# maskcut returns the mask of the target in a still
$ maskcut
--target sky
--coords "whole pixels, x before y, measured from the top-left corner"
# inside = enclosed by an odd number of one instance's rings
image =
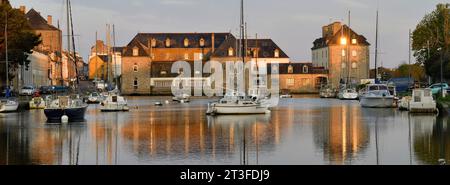
[[[348,24],[348,12],[351,11],[351,27],[358,33],[366,37],[371,45],[371,63],[374,68],[376,10],[379,6],[379,37],[380,63],[385,67],[394,68],[400,64],[408,62],[408,37],[409,29],[414,29],[423,17],[434,10],[437,4],[447,2],[442,0],[310,0],[245,0],[245,17],[248,27],[248,37],[254,37],[257,33],[259,38],[271,38],[288,54],[292,62],[306,62],[311,61],[311,49],[313,41],[321,36],[321,31],[323,26],[335,21],[343,21]],[[106,24],[114,24],[116,29],[116,46],[122,46],[127,45],[137,33],[148,32],[232,32],[238,37],[240,0],[100,0],[71,0],[77,49],[85,59],[88,58],[90,47],[95,44],[95,33],[98,32],[98,39],[106,40]],[[26,6],[27,11],[34,7],[44,18],[52,14],[54,25],[59,19],[65,36],[66,23],[65,0],[10,0],[13,7]]]

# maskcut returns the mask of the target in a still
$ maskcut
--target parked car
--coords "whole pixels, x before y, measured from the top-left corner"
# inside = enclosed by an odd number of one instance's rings
[[[444,89],[444,91],[447,91],[449,89],[449,85],[446,83],[437,83],[439,84],[434,84],[429,87],[432,91],[433,95],[439,94],[438,93],[442,90],[440,89]]]
[[[36,88],[32,86],[25,86],[21,88],[19,92],[19,95],[24,96],[29,96],[33,95],[36,91]]]
[[[50,89],[51,92],[54,93],[67,93],[69,90],[70,89],[66,86],[52,86]]]
[[[51,87],[47,86],[41,86],[39,89],[40,94],[50,94],[51,92]]]

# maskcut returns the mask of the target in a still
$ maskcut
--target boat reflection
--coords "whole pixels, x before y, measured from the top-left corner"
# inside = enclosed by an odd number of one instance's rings
[[[414,152],[419,164],[436,165],[441,163],[450,161],[450,151],[447,149],[450,148],[450,119],[443,117],[425,116],[417,117],[416,115],[414,122]]]

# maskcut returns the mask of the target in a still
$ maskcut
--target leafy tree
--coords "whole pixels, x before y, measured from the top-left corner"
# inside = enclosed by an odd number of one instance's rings
[[[6,19],[8,22],[7,30],[8,42],[8,51],[10,75],[10,80],[14,78],[15,72],[20,65],[24,66],[28,68],[30,61],[27,59],[29,54],[31,54],[33,49],[41,43],[40,36],[33,33],[31,29],[28,21],[24,14],[20,10],[12,8],[10,4],[7,2],[0,5],[0,47],[0,60],[5,60],[6,56],[6,44],[5,33]],[[0,78],[5,78],[3,75]]]
[[[449,64],[450,54],[449,48],[450,44],[450,27],[449,23],[450,17],[450,4],[438,4],[436,10],[425,16],[417,26],[412,35],[414,55],[417,59],[419,63],[424,65],[426,73],[430,76],[436,81],[440,80],[441,60],[441,53],[444,62],[443,66],[444,70],[444,74],[446,79],[450,79],[450,68]],[[441,52],[438,51],[438,48],[442,48]]]
[[[426,81],[426,77],[425,68],[419,64],[407,65],[409,64],[402,64],[395,70],[394,75],[394,77],[398,78],[401,77],[409,77],[410,73],[410,69],[411,71],[411,76],[414,80],[419,81]]]

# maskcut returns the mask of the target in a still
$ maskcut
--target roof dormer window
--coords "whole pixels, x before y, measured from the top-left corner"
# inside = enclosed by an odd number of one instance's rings
[[[228,56],[231,56],[229,57],[234,56],[234,51],[232,47],[231,46],[228,50]]]
[[[166,38],[165,42],[165,46],[168,48],[171,47],[171,42],[170,38]]]
[[[352,39],[352,44],[356,45],[357,43],[357,39]]]
[[[157,43],[156,39],[154,37],[151,41],[151,47],[155,48]]]
[[[293,74],[294,70],[292,65],[289,65],[288,68],[288,72],[289,74]]]
[[[135,47],[134,46],[132,53],[133,56],[139,56],[139,48]]]
[[[275,49],[274,53],[274,57],[277,58],[281,57],[280,56],[280,53],[278,49]]]
[[[200,47],[204,47],[205,45],[205,39],[203,38],[202,37],[199,41],[199,43]]]
[[[184,47],[189,47],[189,40],[190,39],[186,38],[184,40]]]

